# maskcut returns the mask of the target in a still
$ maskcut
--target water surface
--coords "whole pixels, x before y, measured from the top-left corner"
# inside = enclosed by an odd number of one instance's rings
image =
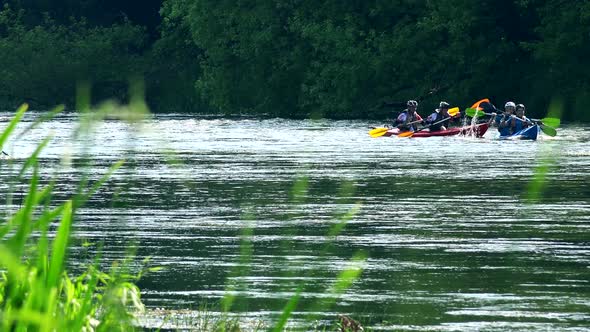
[[[125,157],[127,163],[78,214],[73,259],[82,263],[98,246],[82,246],[83,242],[102,243],[105,262],[123,257],[129,244],[137,244],[139,258],[148,257],[164,270],[147,275],[140,283],[143,299],[149,308],[178,309],[177,315],[191,318],[205,303],[214,315],[220,309],[215,305],[229,290],[237,296],[232,309],[246,319],[273,321],[300,285],[305,285],[291,323],[293,327],[306,325],[306,319],[334,321],[337,314],[348,314],[374,330],[423,331],[585,330],[590,327],[590,127],[565,125],[554,139],[544,136],[538,141],[498,141],[493,130],[481,139],[466,137],[426,138],[369,138],[368,126],[381,124],[358,121],[224,120],[169,115],[155,117],[139,126],[111,120],[98,125],[92,139],[71,141],[78,120],[72,115],[63,115],[8,143],[4,149],[13,160],[2,160],[1,180],[3,197],[17,168],[47,134],[54,136],[41,158],[43,181],[57,177],[57,199],[69,197],[84,173],[97,180],[116,161]],[[361,277],[331,305],[329,290],[340,273],[358,253],[366,256]],[[537,200],[527,200],[538,166],[549,166]],[[337,236],[328,236],[329,230],[353,209],[359,209]],[[18,185],[11,209],[18,207],[23,185]],[[17,130],[22,131],[37,115],[31,112]],[[146,325],[157,324],[158,311],[153,311],[155,319],[144,320]],[[85,154],[91,167],[83,167]],[[252,255],[239,255],[247,249]]]

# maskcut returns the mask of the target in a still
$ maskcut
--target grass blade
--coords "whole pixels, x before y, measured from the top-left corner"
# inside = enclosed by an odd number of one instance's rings
[[[17,123],[20,122],[21,119],[28,108],[28,104],[25,103],[20,106],[17,110],[15,117],[11,120],[9,124],[4,130],[0,136],[0,150],[2,150],[3,146],[9,135],[13,132],[16,127]]]
[[[58,281],[63,270],[64,264],[66,257],[66,253],[71,230],[72,214],[72,202],[68,200],[65,204],[62,217],[56,236],[54,240],[51,254],[51,258],[47,283],[48,288],[57,287],[58,285]]]

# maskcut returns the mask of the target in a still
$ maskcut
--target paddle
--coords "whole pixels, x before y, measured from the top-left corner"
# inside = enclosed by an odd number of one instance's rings
[[[554,137],[558,134],[555,128],[546,125],[542,122],[546,122],[544,120],[554,123],[555,120],[559,123],[560,120],[556,118],[546,118],[544,119],[538,119],[532,120],[534,119],[528,119],[530,120],[534,123],[538,125],[543,132],[544,133],[549,136]],[[528,122],[515,116],[511,117],[514,118],[522,122]]]
[[[533,121],[539,122],[543,122],[544,125],[552,127],[559,127],[560,123],[560,119],[559,118],[555,118],[549,117],[550,118],[536,119],[530,119]]]
[[[555,137],[557,134],[557,133],[556,129],[550,126],[548,126],[541,122],[538,122],[534,121],[540,128],[542,132],[551,137]],[[551,118],[546,118],[549,119],[553,119]]]
[[[374,138],[382,136],[389,130],[388,128],[380,127],[379,128],[375,128],[369,131],[369,135]]]
[[[433,123],[415,131],[408,131],[398,134],[398,137],[411,137],[416,132],[418,132],[427,128],[429,128],[434,125],[445,121],[453,117],[458,114],[459,114],[460,110],[459,107],[450,108],[447,113],[451,116]]]
[[[2,151],[2,155],[3,154],[7,156],[9,156],[6,152]]]
[[[447,113],[452,117],[453,117],[459,113],[460,111],[459,107],[456,107],[449,109]]]
[[[556,118],[552,118],[548,117],[549,118],[537,119],[529,119],[536,124],[540,126],[541,130],[547,135],[553,137],[557,135],[556,129],[552,127],[545,124],[546,123],[556,124],[558,126],[560,123],[560,119]],[[466,109],[466,114],[471,117],[491,116],[491,113],[485,113],[484,111],[471,108]],[[524,122],[525,121],[517,117],[513,117],[519,120]]]
[[[428,125],[415,131],[407,131],[399,134],[398,137],[411,137],[416,133],[428,128],[429,128],[434,125],[437,124],[441,123],[451,118],[452,117],[448,117],[443,119]]]
[[[471,108],[474,109],[480,109],[479,107],[481,103],[487,102],[485,103],[490,103],[489,99],[487,98],[485,98],[473,104]]]
[[[369,135],[374,138],[379,137],[385,135],[389,129],[390,128],[381,127],[377,127],[379,128],[375,128],[369,131]],[[422,120],[416,120],[418,121],[411,122],[405,125],[409,125],[418,123],[424,121]]]
[[[480,109],[471,108],[467,108],[466,111],[466,115],[470,117],[476,117],[489,116],[493,115],[490,113],[486,113],[482,110]]]

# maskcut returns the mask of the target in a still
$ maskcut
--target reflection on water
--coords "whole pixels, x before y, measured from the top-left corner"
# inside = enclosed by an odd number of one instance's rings
[[[346,313],[373,329],[461,331],[498,330],[585,330],[590,320],[590,155],[590,129],[577,126],[564,127],[555,138],[544,137],[536,142],[495,140],[493,130],[482,139],[454,137],[421,139],[371,138],[367,134],[370,123],[358,121],[208,120],[177,116],[159,116],[138,127],[110,120],[97,128],[89,150],[92,168],[78,167],[84,143],[70,141],[76,117],[62,116],[5,146],[13,161],[2,160],[2,183],[6,183],[19,164],[49,132],[55,136],[42,156],[44,178],[58,177],[57,197],[74,192],[77,180],[86,171],[96,180],[120,157],[129,161],[78,215],[75,254],[80,260],[97,247],[82,247],[81,242],[102,243],[105,261],[121,257],[129,244],[138,243],[140,256],[152,256],[152,262],[166,269],[147,276],[140,284],[146,304],[152,308],[182,309],[178,315],[187,315],[206,303],[213,306],[224,296],[228,283],[237,284],[235,311],[252,320],[277,317],[302,281],[306,284],[294,316],[300,323],[319,300],[327,296],[326,291],[357,251],[368,255],[362,276],[335,304],[319,313],[321,318],[333,320],[338,313]],[[552,160],[541,201],[528,204],[523,199],[537,164],[543,159]],[[240,263],[240,237],[245,227],[252,227],[252,256],[243,274],[230,274]],[[358,203],[360,210],[337,237],[327,236],[330,228]],[[297,178],[307,177],[309,188],[294,199],[291,192]],[[348,197],[341,195],[343,185],[354,189]],[[64,165],[61,160],[64,153],[72,156],[72,162]],[[541,147],[552,146],[551,155],[543,155]],[[19,205],[19,185],[12,204]],[[253,220],[245,221],[244,214],[253,214]],[[9,190],[2,185],[3,196]]]

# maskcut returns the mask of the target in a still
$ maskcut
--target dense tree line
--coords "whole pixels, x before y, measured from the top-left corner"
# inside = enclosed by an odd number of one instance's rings
[[[33,100],[41,107],[62,102],[73,103],[77,81],[91,81],[95,99],[110,97],[125,99],[127,82],[132,77],[144,77],[149,103],[154,111],[170,111],[235,114],[246,113],[288,117],[385,118],[391,110],[380,106],[385,102],[423,97],[422,107],[430,108],[441,98],[462,107],[487,96],[500,106],[508,100],[524,103],[533,115],[543,116],[552,100],[562,100],[566,110],[565,118],[590,120],[590,114],[583,110],[590,100],[590,0],[567,1],[535,0],[442,0],[438,1],[392,0],[268,0],[264,1],[186,0],[147,1],[145,6],[126,7],[114,1],[50,1],[11,0],[0,13],[0,101],[5,105],[21,100]]]

